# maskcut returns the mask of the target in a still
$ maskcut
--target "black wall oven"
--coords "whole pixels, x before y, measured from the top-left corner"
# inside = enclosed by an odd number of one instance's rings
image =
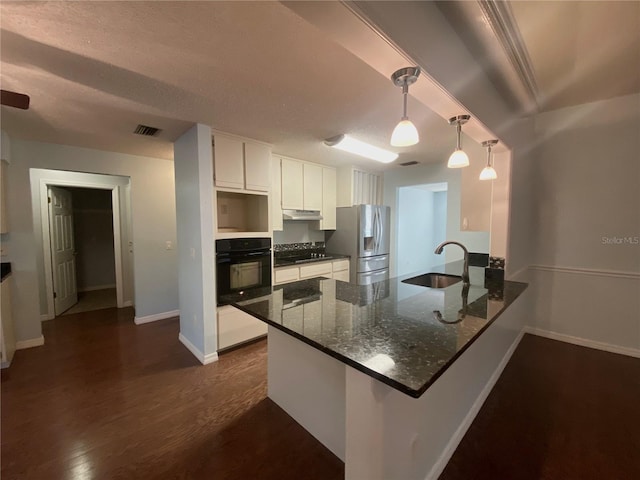
[[[218,307],[226,303],[220,299],[224,294],[237,293],[253,288],[271,286],[271,238],[240,238],[238,239],[224,239],[216,240],[217,301]]]

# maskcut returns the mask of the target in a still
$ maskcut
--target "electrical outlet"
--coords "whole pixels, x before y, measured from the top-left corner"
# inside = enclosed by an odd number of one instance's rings
[[[173,246],[171,241],[166,241],[166,250],[170,250],[174,247]]]

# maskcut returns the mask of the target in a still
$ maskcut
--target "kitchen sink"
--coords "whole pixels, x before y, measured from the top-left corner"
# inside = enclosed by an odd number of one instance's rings
[[[402,281],[404,283],[422,286],[432,288],[445,288],[461,281],[463,277],[459,276],[437,273],[429,273],[410,278]]]

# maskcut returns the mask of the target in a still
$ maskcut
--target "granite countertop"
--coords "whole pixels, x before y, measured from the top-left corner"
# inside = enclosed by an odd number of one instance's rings
[[[403,283],[402,280],[427,272],[418,272],[369,285],[361,286],[320,277],[276,286],[250,290],[240,294],[224,296],[232,305],[358,370],[412,397],[419,397],[528,286],[523,283],[507,281],[485,286],[484,268],[470,267],[471,286],[465,289],[461,281],[441,290]],[[428,270],[459,275],[463,268],[461,262],[455,262]]]
[[[347,255],[330,253],[326,253],[321,257],[306,258],[302,260],[292,260],[288,258],[284,257],[274,259],[274,266],[275,268],[287,266],[296,266],[303,265],[309,263],[338,260],[340,259],[351,258]]]

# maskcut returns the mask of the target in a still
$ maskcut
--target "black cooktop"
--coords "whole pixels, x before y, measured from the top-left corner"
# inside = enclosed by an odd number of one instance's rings
[[[333,255],[325,254],[302,254],[298,255],[294,255],[279,257],[275,257],[275,266],[281,266],[315,262],[327,260],[331,260],[335,258]]]

